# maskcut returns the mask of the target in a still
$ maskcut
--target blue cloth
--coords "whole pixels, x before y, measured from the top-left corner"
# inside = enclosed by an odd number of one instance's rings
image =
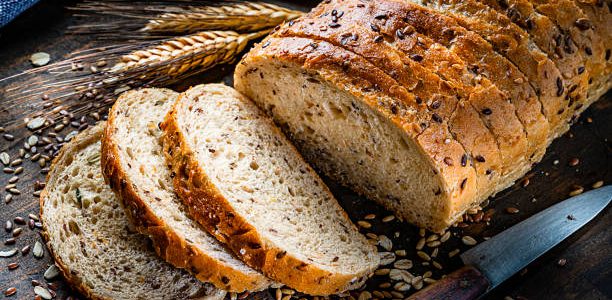
[[[0,0],[0,27],[1,27],[7,24],[11,21],[17,16],[37,2],[39,0]]]

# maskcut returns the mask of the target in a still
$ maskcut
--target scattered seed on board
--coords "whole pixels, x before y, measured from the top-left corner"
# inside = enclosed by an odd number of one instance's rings
[[[518,209],[514,207],[507,207],[506,210],[507,213],[511,214],[515,214],[519,212],[519,209]]]
[[[443,269],[442,265],[436,261],[432,261],[432,265],[436,268],[441,270],[442,269]]]
[[[388,215],[390,216],[385,216],[382,220],[383,223],[385,223],[393,221],[395,218],[395,216],[393,215]]]
[[[44,52],[38,52],[31,55],[30,60],[33,65],[38,67],[43,66],[49,63],[50,59],[50,55],[48,53]]]
[[[17,237],[23,232],[23,228],[19,227],[14,229],[13,228],[12,235],[13,237]]]
[[[584,188],[583,187],[579,187],[575,189],[570,192],[569,195],[571,197],[576,196],[583,193],[584,192]]]
[[[408,284],[404,282],[399,282],[395,284],[393,288],[395,289],[393,290],[404,292],[410,290],[411,286]]]
[[[44,252],[43,245],[38,241],[36,241],[33,248],[33,251],[32,251],[35,258],[41,258],[44,256]]]
[[[465,235],[467,236],[463,236],[462,239],[463,244],[470,246],[476,245],[477,243],[477,242],[473,237],[469,236]]]
[[[423,260],[426,261],[430,261],[431,259],[431,257],[426,253],[422,251],[417,251],[417,255]]]
[[[560,259],[559,259],[557,263],[559,265],[557,266],[563,267],[567,264],[567,260],[563,258],[562,258]]]
[[[377,269],[374,274],[378,276],[384,276],[389,274],[390,273],[390,269],[386,268],[380,268],[382,269]]]
[[[578,158],[571,158],[569,161],[568,165],[572,167],[577,166],[579,163],[580,162]]]
[[[376,218],[376,215],[374,214],[366,214],[368,215],[364,216],[364,219],[367,220],[372,220]]]
[[[388,251],[391,251],[393,247],[393,245],[392,241],[388,237],[384,235],[380,235],[379,237],[378,235],[378,245]]]
[[[450,231],[446,231],[440,238],[440,242],[444,243],[445,242],[450,238],[451,234],[451,232]]]
[[[24,246],[21,250],[22,255],[24,256],[28,254],[30,250],[31,246],[30,248],[30,245],[25,245],[27,246]]]
[[[399,249],[401,250],[397,250],[393,252],[398,256],[405,256],[407,255],[407,251],[403,249]]]
[[[54,264],[52,264],[44,273],[44,278],[47,280],[52,280],[58,276],[59,274],[59,268]]]
[[[368,300],[372,299],[372,294],[370,292],[366,291],[363,291],[359,294],[358,299],[359,300]]]
[[[18,268],[19,266],[19,264],[15,262],[13,263],[11,263],[7,265],[8,270],[14,270]]]
[[[46,300],[51,300],[53,297],[49,290],[46,289],[41,286],[35,286],[34,289],[34,293],[39,296]]]
[[[4,295],[7,297],[8,297],[12,296],[16,294],[17,290],[15,287],[11,287],[9,288],[4,291]]]
[[[596,189],[602,187],[604,183],[601,179],[600,181],[595,182],[592,186],[593,189]]]
[[[0,162],[6,166],[10,163],[10,156],[9,154],[5,152],[1,152],[0,155]]]
[[[402,260],[398,260],[393,264],[394,268],[402,270],[407,270],[412,268],[413,267],[413,263],[411,260],[407,259],[400,259]]]
[[[0,251],[0,258],[6,258],[11,257],[18,253],[18,250],[16,249],[10,249],[12,250]]]
[[[33,131],[38,129],[44,126],[46,119],[41,117],[39,117],[31,120],[26,124],[27,128]]]
[[[421,238],[417,243],[415,248],[418,250],[422,250],[425,245],[426,241],[426,239],[425,238]]]
[[[380,265],[386,265],[390,264],[394,262],[396,258],[395,254],[391,252],[379,252],[380,261]]]
[[[361,227],[367,229],[371,228],[372,227],[371,223],[370,223],[366,221],[358,221],[357,224]]]

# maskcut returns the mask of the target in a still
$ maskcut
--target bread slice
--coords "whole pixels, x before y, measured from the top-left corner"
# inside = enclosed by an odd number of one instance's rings
[[[104,122],[74,137],[70,143],[64,145],[54,162],[49,173],[46,187],[41,195],[41,216],[44,228],[43,234],[47,242],[48,247],[67,281],[87,298],[94,299],[223,299],[225,293],[209,284],[202,283],[184,271],[174,268],[160,259],[150,247],[148,239],[132,230],[122,207],[110,188],[105,184],[100,169],[100,140],[103,132]]]
[[[111,109],[102,145],[102,169],[106,180],[122,201],[130,218],[140,232],[147,235],[152,239],[157,253],[174,266],[188,270],[203,282],[209,282],[221,289],[233,292],[254,291],[265,289],[270,285],[270,281],[260,273],[250,268],[236,258],[219,242],[188,216],[186,209],[174,192],[170,170],[167,166],[159,139],[161,132],[159,125],[179,95],[175,92],[167,89],[157,89],[152,88],[131,91],[122,94]]]
[[[378,265],[379,259],[375,250],[357,230],[325,185],[273,123],[249,100],[231,88],[220,84],[210,84],[193,87],[181,95],[162,124],[164,149],[176,174],[174,184],[180,197],[189,208],[192,216],[249,265],[261,271],[267,276],[302,292],[314,295],[328,295],[359,287]]]
[[[542,52],[527,33],[514,24],[504,15],[498,13],[485,5],[473,0],[460,1],[456,0],[410,0],[408,1],[421,6],[420,11],[427,10],[449,18],[438,18],[446,28],[455,24],[459,25],[477,34],[490,43],[497,52],[505,57],[519,68],[539,92],[553,97],[539,98],[547,101],[541,102],[544,112],[551,125],[555,137],[564,132],[570,127],[567,120],[571,118],[573,110],[567,108],[565,96],[582,99],[586,97],[587,79],[583,74],[571,75],[577,70],[572,70],[572,74],[564,74],[546,53]],[[463,31],[457,31],[453,34],[462,35]]]

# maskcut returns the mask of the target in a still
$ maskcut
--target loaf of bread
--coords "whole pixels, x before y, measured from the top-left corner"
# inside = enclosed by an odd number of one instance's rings
[[[57,265],[68,282],[86,297],[92,299],[201,299],[220,300],[224,298],[225,292],[209,284],[202,283],[183,270],[176,269],[159,258],[151,248],[149,240],[135,231],[129,222],[120,203],[111,190],[105,183],[100,168],[100,142],[104,127],[104,122],[79,134],[64,146],[54,161],[48,176],[46,187],[41,195],[41,217],[44,228],[43,234]]]
[[[328,295],[359,287],[378,266],[379,258],[374,247],[361,235],[323,182],[269,118],[248,99],[231,88],[220,84],[208,84],[194,87],[181,94],[161,125],[163,146],[174,174],[174,187],[194,218],[219,240],[225,243],[244,262],[274,280],[311,295]]]
[[[249,52],[236,68],[234,79],[236,89],[252,99],[272,117],[290,137],[310,162],[327,175],[391,209],[399,216],[422,227],[437,231],[452,225],[465,211],[512,184],[538,162],[553,139],[563,134],[578,114],[610,88],[610,28],[604,27],[611,12],[584,1],[524,1],[394,0],[369,1],[349,0],[333,0],[322,3],[305,16],[284,25]],[[532,16],[526,19],[516,11]],[[567,15],[573,9],[576,15]]]
[[[209,282],[221,289],[233,292],[256,291],[267,288],[272,282],[260,273],[248,267],[234,256],[219,242],[188,216],[187,210],[174,192],[170,170],[166,163],[159,139],[161,132],[159,125],[177,98],[179,94],[171,90],[149,88],[125,92],[118,98],[110,112],[102,144],[102,168],[105,178],[124,205],[127,215],[139,231],[151,238],[158,254],[174,266],[188,270],[203,282]]]

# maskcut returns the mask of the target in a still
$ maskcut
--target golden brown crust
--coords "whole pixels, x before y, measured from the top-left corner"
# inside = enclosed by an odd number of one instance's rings
[[[318,73],[326,80],[343,90],[347,91],[356,97],[361,98],[375,111],[379,112],[394,122],[397,127],[409,133],[409,128],[414,125],[400,114],[386,111],[383,102],[381,95],[388,94],[385,85],[379,84],[376,80],[388,77],[385,73],[362,58],[358,56],[326,42],[319,42],[315,50],[305,47],[312,40],[305,38],[288,38],[270,38],[262,43],[268,47],[258,47],[252,50],[237,69],[235,76],[239,77],[249,73],[250,64],[260,60],[273,59],[296,64],[311,72]],[[449,226],[449,219],[455,219],[455,212],[468,203],[472,203],[473,199],[478,199],[477,192],[477,183],[474,168],[460,164],[466,153],[462,146],[454,139],[448,128],[447,119],[440,123],[431,121],[424,126],[425,130],[418,135],[416,142],[421,146],[425,158],[430,160],[434,173],[440,174],[446,187],[442,186],[442,192],[439,199],[453,198],[453,208],[445,204],[444,209],[440,211],[435,222],[429,224],[420,222],[404,212],[398,210],[398,214],[406,219],[423,227],[439,230]],[[382,88],[373,94],[375,101],[367,101],[369,95],[363,95],[363,88],[372,82]],[[364,82],[360,74],[368,74],[368,80]],[[365,193],[358,187],[352,187],[360,193]],[[345,60],[349,68],[342,68]]]
[[[116,142],[121,140],[114,136],[116,123],[117,112],[121,107],[114,105],[110,112],[102,143],[101,159],[102,171],[105,179],[111,188],[115,192],[125,208],[126,214],[130,220],[136,227],[139,232],[146,235],[152,240],[156,253],[169,263],[178,268],[186,269],[202,282],[210,282],[218,288],[232,292],[257,291],[265,289],[270,285],[270,281],[263,275],[257,273],[247,274],[224,264],[203,251],[199,247],[188,241],[162,219],[158,217],[140,196],[126,172],[121,166],[119,155],[119,146]],[[131,91],[121,96],[117,103],[121,103],[121,97],[130,97],[130,93],[137,93],[141,91]]]
[[[209,179],[201,167],[193,151],[187,147],[187,140],[179,128],[177,117],[178,100],[161,125],[164,132],[162,136],[164,152],[175,173],[174,184],[177,192],[195,219],[220,241],[224,243],[241,259],[248,265],[261,271],[269,277],[300,291],[313,295],[327,295],[342,292],[356,284],[364,281],[370,274],[337,274],[317,267],[291,255],[259,234],[254,227],[235,211],[229,202]],[[310,172],[315,175],[313,170],[309,168]]]
[[[513,146],[518,157],[513,157],[510,161],[515,161],[524,155],[524,135],[522,127],[514,114],[514,107],[499,95],[488,94],[486,98],[480,97],[485,89],[477,91],[457,89],[457,84],[442,79],[422,65],[419,59],[411,59],[411,54],[400,51],[381,41],[375,42],[381,34],[360,25],[367,24],[377,24],[375,17],[365,15],[366,6],[359,1],[344,1],[340,5],[337,0],[319,6],[306,16],[279,30],[275,36],[298,37],[321,39],[359,55],[394,78],[429,107],[428,113],[442,119],[442,126],[448,126],[452,139],[457,140],[464,149],[442,156],[446,160],[446,164],[459,164],[467,153],[469,162],[465,165],[469,168],[477,164],[477,188],[484,193],[488,194],[484,187],[493,187],[502,173],[499,149],[494,138],[485,125],[477,112],[468,114],[463,118],[451,118],[457,108],[459,98],[473,98],[472,102],[463,102],[463,110],[468,109],[475,110],[470,103],[484,104],[475,100],[486,100],[486,108],[495,111],[494,122],[505,124],[504,128],[509,128],[512,136],[517,137],[517,142]],[[342,12],[342,17],[333,18],[338,25],[328,26],[331,22],[332,15],[322,16],[333,9]],[[488,158],[483,162],[473,160],[469,157]],[[479,143],[471,143],[474,139],[479,139]],[[394,37],[386,36],[387,41]],[[505,118],[498,118],[504,114]],[[484,107],[479,107],[481,112]]]
[[[41,192],[40,199],[40,215],[43,221],[42,235],[46,243],[46,247],[50,253],[54,260],[56,265],[61,272],[63,277],[70,286],[89,299],[96,300],[114,300],[101,297],[93,293],[90,288],[85,285],[77,276],[73,274],[60,257],[53,249],[50,244],[51,243],[46,222],[44,220],[44,206],[45,202],[48,197],[48,192],[46,188]],[[103,134],[105,123],[102,122],[97,125],[87,130],[80,133],[73,138],[70,143],[64,146],[53,160],[51,166],[51,170],[47,176],[47,183],[49,178],[55,174],[57,163],[62,162],[65,156],[69,156],[73,153],[85,148],[93,143],[98,142]]]

